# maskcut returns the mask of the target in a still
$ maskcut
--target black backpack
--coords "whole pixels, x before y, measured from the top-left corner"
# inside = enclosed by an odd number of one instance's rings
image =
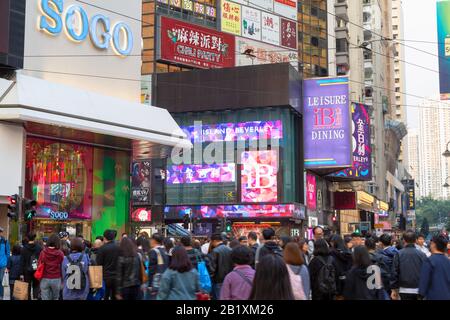
[[[30,257],[29,263],[27,269],[28,272],[32,273],[36,271],[38,267],[38,264],[39,256],[35,255],[35,253],[32,253]]]
[[[336,292],[336,273],[335,268],[332,263],[332,258],[329,256],[326,262],[321,256],[316,256],[323,264],[319,271],[317,280],[319,285],[318,288],[320,294],[325,295],[334,295]]]
[[[65,282],[66,286],[69,290],[78,290],[83,291],[86,287],[86,275],[83,270],[83,266],[82,262],[85,254],[81,254],[78,260],[75,261],[71,259],[70,255],[67,257],[68,261],[66,274],[65,278]]]

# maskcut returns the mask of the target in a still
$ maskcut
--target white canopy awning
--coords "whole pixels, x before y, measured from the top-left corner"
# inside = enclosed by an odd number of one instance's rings
[[[192,148],[191,143],[167,110],[106,96],[72,87],[47,81],[18,73],[15,81],[0,79],[0,120],[35,122],[47,125],[63,127],[112,136],[170,146],[174,146]]]

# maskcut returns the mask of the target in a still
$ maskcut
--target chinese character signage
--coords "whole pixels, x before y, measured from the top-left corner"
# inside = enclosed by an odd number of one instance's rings
[[[403,183],[405,187],[406,197],[406,210],[415,210],[415,180],[411,179],[409,180],[404,180]]]
[[[317,198],[316,193],[316,177],[313,175],[308,173],[306,176],[307,188],[306,187],[307,194],[306,192],[307,201],[306,199],[307,208],[311,210],[315,210],[317,206],[316,203]]]
[[[274,0],[249,0],[248,3],[249,6],[252,6],[256,8],[265,10],[273,12],[274,8]]]
[[[230,2],[226,0],[221,0],[221,31],[231,33],[237,35],[241,35],[241,6],[237,4]]]
[[[212,183],[235,182],[235,177],[236,167],[235,163],[227,163],[223,164],[209,164],[197,165],[173,165],[168,167],[168,173],[167,184],[184,184],[207,183]]]
[[[230,123],[214,124],[198,126],[191,126],[182,128],[192,142],[206,142],[229,141],[248,140],[271,139],[281,139],[283,136],[282,124],[281,120],[276,120],[274,121],[256,121],[237,123]]]
[[[242,5],[242,35],[245,37],[257,40],[261,40],[261,11],[251,8]]]
[[[352,115],[352,129],[353,135],[352,139],[353,151],[353,163],[352,167],[330,175],[331,176],[345,179],[370,181],[372,177],[371,170],[372,172],[371,154],[370,131],[370,116],[368,112],[368,107],[362,104],[356,103],[351,103]]]
[[[145,160],[143,161],[139,161],[133,162],[132,167],[132,174],[131,197],[133,205],[151,205],[151,192],[152,170],[152,165],[150,160]]]
[[[268,13],[262,12],[262,41],[273,45],[277,45],[277,47],[280,43],[280,18],[277,16]]]
[[[276,202],[278,198],[278,185],[277,181],[278,171],[278,152],[275,150],[270,150],[266,151],[250,151],[242,153],[241,161],[242,165],[241,180],[242,193],[241,202]]]
[[[274,12],[280,15],[285,17],[296,21],[297,19],[297,0],[274,0]]]
[[[171,6],[181,8],[181,0],[169,0],[169,2]]]
[[[236,66],[256,65],[263,64],[276,63],[289,62],[294,68],[298,70],[298,51],[290,51],[256,41],[239,37],[236,37],[236,48],[237,52],[236,61]],[[241,53],[249,49],[253,50],[253,55],[255,56],[250,56],[242,54]]]
[[[194,2],[191,0],[183,0],[183,4],[182,6],[184,10],[193,11],[193,6]]]
[[[437,18],[438,40],[439,66],[440,88],[441,100],[450,100],[450,32],[450,1],[441,1],[437,3]]]
[[[297,41],[297,23],[296,21],[292,21],[282,18],[281,19],[281,45],[292,49],[297,49],[298,42]]]
[[[207,69],[212,68],[235,67],[235,43],[234,36],[226,34],[209,29],[165,17],[161,17],[160,30],[161,30],[159,42],[160,51],[158,59],[195,67]]]
[[[318,169],[329,168],[349,167],[353,164],[352,149],[351,118],[349,104],[349,96],[348,77],[338,77],[336,78],[320,78],[304,80],[304,86],[303,90],[304,100],[304,149],[305,167],[309,169],[314,168]]]

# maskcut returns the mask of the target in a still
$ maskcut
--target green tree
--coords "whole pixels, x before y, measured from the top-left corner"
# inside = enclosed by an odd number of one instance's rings
[[[429,226],[428,219],[425,217],[423,220],[420,230],[420,233],[424,235],[425,237],[428,236],[429,232]]]

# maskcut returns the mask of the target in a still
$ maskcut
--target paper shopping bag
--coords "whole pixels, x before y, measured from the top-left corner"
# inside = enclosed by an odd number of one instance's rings
[[[17,280],[14,282],[14,286],[13,297],[17,300],[27,300],[28,298],[28,287],[29,283]]]
[[[102,288],[103,284],[103,270],[102,266],[89,266],[89,274],[90,288],[94,289],[98,289]]]

